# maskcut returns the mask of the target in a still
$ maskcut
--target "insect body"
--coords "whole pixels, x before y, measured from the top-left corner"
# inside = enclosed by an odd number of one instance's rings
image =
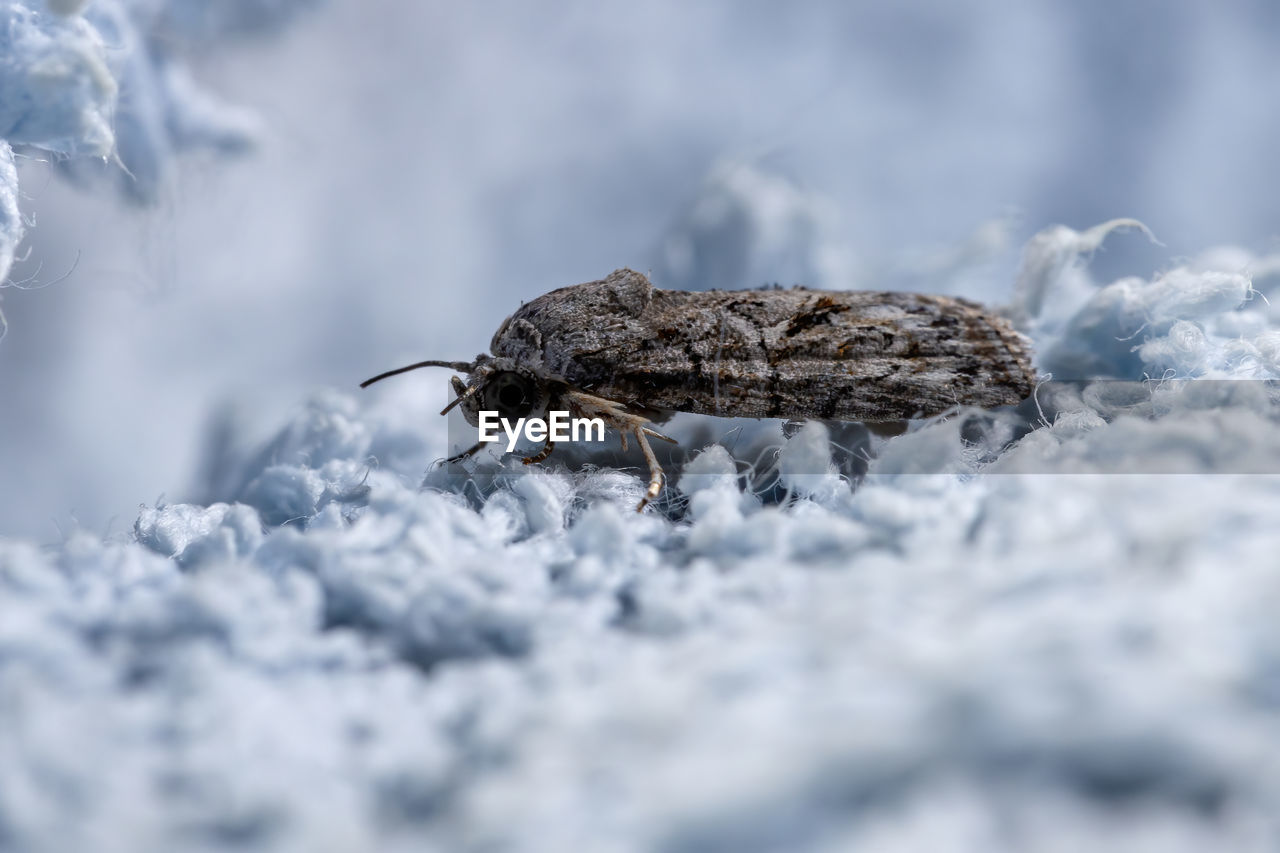
[[[950,297],[893,292],[841,292],[801,289],[691,292],[658,290],[642,274],[624,268],[599,281],[557,289],[523,305],[498,328],[487,353],[470,362],[425,361],[373,377],[361,386],[419,367],[445,366],[468,374],[468,380],[452,379],[457,397],[441,414],[458,405],[474,427],[483,408],[513,419],[564,409],[579,417],[599,417],[621,433],[624,449],[629,435],[635,438],[650,465],[650,483],[639,509],[658,495],[664,478],[647,438],[670,440],[649,426],[676,411],[730,417],[887,421],[935,415],[961,404],[988,407],[1018,403],[1031,393],[1035,380],[1027,341],[1004,320],[970,301]],[[544,460],[554,447],[550,440],[528,463]],[[455,459],[467,457],[482,447],[478,444]]]

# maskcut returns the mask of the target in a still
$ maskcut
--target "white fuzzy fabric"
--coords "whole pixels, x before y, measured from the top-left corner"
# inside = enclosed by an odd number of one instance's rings
[[[30,145],[62,155],[104,157],[111,153],[114,142],[112,115],[118,88],[107,62],[107,49],[99,32],[80,16],[67,17],[45,11],[39,3],[4,0],[0,4],[0,126],[0,138],[12,144]]]
[[[248,112],[224,103],[196,85],[181,55],[195,42],[205,49],[216,38],[276,29],[302,9],[316,5],[314,0],[279,2],[243,0],[213,4],[183,0],[97,0],[93,2],[0,0],[0,141],[55,154],[64,169],[85,177],[105,166],[129,198],[145,202],[155,201],[179,151],[204,148],[232,154],[253,144],[259,132],[257,119]],[[5,167],[0,164],[0,182],[6,181]],[[8,266],[0,265],[1,282]],[[0,239],[0,262],[5,243]]]
[[[6,141],[0,140],[0,287],[4,286],[15,257],[17,248],[22,239],[25,229],[21,216],[18,203],[19,190],[17,173],[11,148]],[[7,327],[3,312],[0,310],[0,340],[4,337]]]

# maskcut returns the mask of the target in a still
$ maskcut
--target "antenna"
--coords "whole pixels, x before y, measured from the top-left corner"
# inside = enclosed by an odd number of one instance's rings
[[[374,383],[406,372],[426,367],[444,367],[461,372],[470,373],[474,370],[474,363],[469,363],[449,361],[427,360],[385,372],[360,383],[360,388],[365,388]]]

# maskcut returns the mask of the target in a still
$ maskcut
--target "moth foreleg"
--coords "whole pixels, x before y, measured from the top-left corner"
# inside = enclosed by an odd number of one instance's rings
[[[446,463],[452,463],[464,460],[472,456],[484,447],[484,442],[478,442],[465,451],[456,455],[445,459]]]
[[[657,498],[663,485],[664,477],[661,467],[646,437],[646,433],[653,433],[649,430],[638,426],[634,430],[634,434],[649,466],[650,476],[649,484],[645,494],[636,507],[637,512],[641,512],[649,502]]]
[[[553,451],[554,447],[554,442],[549,434],[544,445],[537,454],[523,458],[523,463],[527,465],[539,463],[543,461],[549,457]]]
[[[676,445],[680,444],[677,440],[645,426],[643,429],[644,434],[667,442]]]
[[[676,441],[650,428],[648,419],[628,411],[622,403],[573,389],[564,393],[564,398],[576,411],[588,416],[599,416],[611,427],[618,430],[624,452],[628,447],[628,436],[634,436],[642,451],[649,467],[650,479],[645,495],[637,506],[637,512],[641,510],[660,493],[664,479],[662,469],[648,441],[649,436],[673,443]]]

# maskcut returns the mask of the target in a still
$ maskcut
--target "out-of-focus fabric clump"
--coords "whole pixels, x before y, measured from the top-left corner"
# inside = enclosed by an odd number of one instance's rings
[[[18,203],[18,178],[11,148],[7,142],[0,140],[0,286],[4,285],[15,258],[17,248],[23,237],[25,230]],[[0,338],[5,330],[3,316],[0,312]]]
[[[155,200],[163,188],[176,156],[187,149],[209,149],[227,155],[250,147],[260,131],[255,117],[202,89],[191,76],[184,56],[232,37],[278,30],[299,12],[318,4],[313,0],[274,2],[251,0],[211,4],[181,0],[96,0],[88,4],[69,0],[0,0],[0,282],[4,281],[22,233],[15,206],[17,195],[12,151],[51,154],[61,170],[76,179],[90,181],[105,172],[127,198],[144,204]]]

